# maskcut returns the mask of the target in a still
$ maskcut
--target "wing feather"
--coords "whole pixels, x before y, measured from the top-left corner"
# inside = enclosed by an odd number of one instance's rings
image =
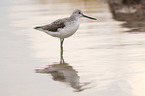
[[[61,19],[57,20],[53,22],[50,24],[38,27],[33,28],[35,29],[40,28],[43,30],[47,30],[53,32],[57,32],[59,28],[64,28],[65,26],[65,19]]]

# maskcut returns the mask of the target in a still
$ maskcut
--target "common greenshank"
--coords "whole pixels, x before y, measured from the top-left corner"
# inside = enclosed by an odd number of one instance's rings
[[[61,19],[59,19],[55,21],[50,24],[42,26],[35,27],[34,29],[42,31],[54,37],[56,37],[60,38],[60,43],[61,51],[62,53],[60,54],[63,54],[63,44],[64,38],[70,37],[71,36],[76,32],[79,27],[79,18],[84,17],[95,20],[96,20],[98,19],[94,18],[84,15],[82,11],[77,9],[78,10],[74,10],[70,17],[65,18]]]

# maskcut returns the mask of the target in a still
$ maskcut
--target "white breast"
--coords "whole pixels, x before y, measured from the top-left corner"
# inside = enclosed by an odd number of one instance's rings
[[[79,27],[79,20],[75,20],[77,21],[67,22],[65,27],[64,28],[59,30],[60,34],[59,38],[65,38],[69,37],[75,33]]]

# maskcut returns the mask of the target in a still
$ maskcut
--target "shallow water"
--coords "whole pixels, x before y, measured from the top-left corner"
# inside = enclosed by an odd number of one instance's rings
[[[3,96],[38,96],[43,95],[56,96],[60,95],[61,96],[145,96],[145,74],[145,33],[141,32],[135,32],[131,33],[125,32],[131,29],[121,26],[123,22],[116,21],[112,19],[112,16],[108,8],[108,5],[100,1],[92,0],[23,0],[16,0],[12,1],[6,0],[1,3],[0,9],[1,11],[1,23],[0,34],[0,42],[1,46],[0,55],[1,65],[0,70],[1,70],[0,74],[1,78],[0,87],[1,90],[0,95]],[[66,63],[59,64],[60,55],[59,57],[59,39],[51,37],[44,33],[33,29],[34,26],[39,25],[43,25],[51,22],[57,19],[69,16],[74,9],[79,9],[83,10],[85,14],[93,17],[97,17],[98,20],[96,21],[84,18],[81,19],[81,24],[78,31],[71,37],[64,40],[64,59]]]

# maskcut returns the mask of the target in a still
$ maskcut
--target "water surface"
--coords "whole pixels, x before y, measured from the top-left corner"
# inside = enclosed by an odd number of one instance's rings
[[[131,29],[121,26],[123,22],[116,21],[112,19],[112,16],[109,10],[108,5],[98,0],[56,0],[16,0],[12,1],[4,0],[2,6],[0,6],[2,11],[0,15],[3,18],[0,23],[1,27],[0,32],[1,30],[0,40],[1,48],[0,52],[1,62],[0,75],[1,73],[1,81],[0,83],[2,92],[0,94],[2,96],[38,96],[43,95],[56,96],[60,95],[61,96],[144,96],[145,82],[145,33],[136,32],[130,33],[126,31]],[[89,19],[83,18],[80,20],[81,24],[78,31],[71,38],[65,39],[64,44],[64,58],[66,63],[60,65],[59,62],[60,57],[59,54],[59,39],[51,37],[44,33],[39,31],[33,30],[34,26],[47,24],[57,19],[69,16],[74,9],[81,9],[86,14],[93,17],[97,17],[98,21],[94,21]]]

